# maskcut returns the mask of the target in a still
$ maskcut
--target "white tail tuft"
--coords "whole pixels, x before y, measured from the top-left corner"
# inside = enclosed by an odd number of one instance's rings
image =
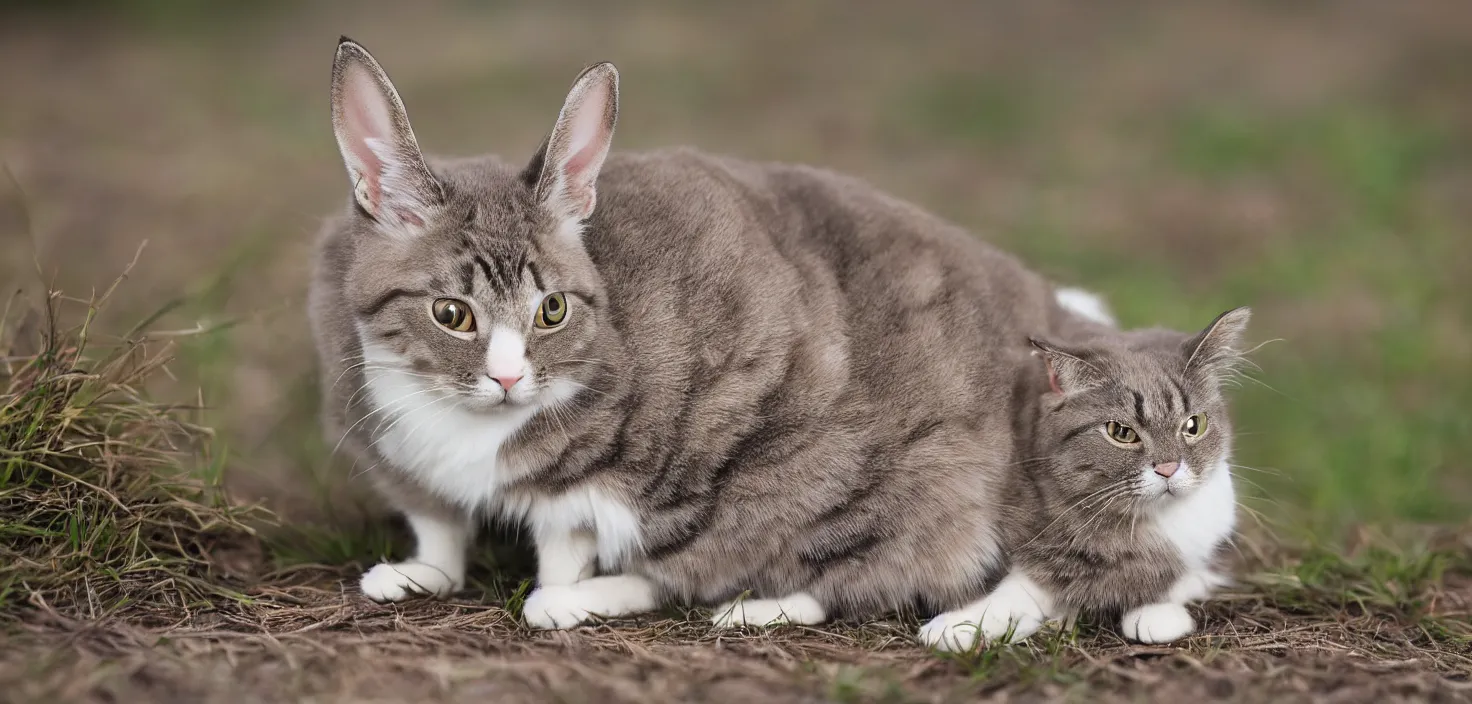
[[[1065,309],[1089,320],[1109,326],[1115,326],[1116,322],[1104,301],[1099,295],[1077,288],[1060,288],[1055,293],[1055,297],[1059,305]]]

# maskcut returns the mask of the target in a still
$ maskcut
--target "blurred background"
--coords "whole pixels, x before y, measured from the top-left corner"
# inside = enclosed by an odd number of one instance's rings
[[[623,100],[616,150],[683,145],[755,159],[804,162],[852,173],[962,224],[1057,280],[1101,291],[1126,325],[1197,329],[1229,306],[1254,306],[1253,341],[1276,340],[1252,356],[1262,369],[1236,393],[1239,475],[1252,507],[1282,531],[1326,541],[1357,525],[1462,520],[1472,508],[1472,7],[1466,0],[1001,2],[926,0],[900,2],[287,2],[241,3],[142,0],[0,3],[0,152],[5,274],[16,288],[40,289],[35,265],[62,290],[83,297],[114,279],[148,241],[104,325],[117,331],[162,308],[162,328],[210,330],[181,339],[172,395],[204,398],[231,484],[241,496],[263,498],[293,520],[334,524],[355,515],[354,501],[317,430],[315,365],[303,309],[311,248],[320,219],[343,208],[349,189],[328,121],[328,78],[337,37],[347,33],[375,52],[402,92],[422,147],[430,153],[527,158],[551,125],[571,80],[586,63],[610,59],[621,69]]]

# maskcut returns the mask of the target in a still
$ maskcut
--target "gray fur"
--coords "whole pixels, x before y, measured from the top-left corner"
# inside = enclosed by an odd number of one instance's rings
[[[365,388],[364,342],[388,348],[478,412],[493,415],[502,409],[471,392],[485,368],[486,344],[447,334],[429,316],[431,301],[448,295],[474,304],[478,323],[525,329],[534,390],[568,379],[582,390],[569,400],[538,412],[499,451],[508,494],[532,501],[591,486],[632,506],[642,530],[641,550],[601,569],[643,575],[670,599],[711,605],[750,589],[759,598],[809,592],[830,611],[864,616],[914,603],[941,610],[975,599],[1016,558],[1043,564],[1058,581],[1082,575],[1122,602],[1119,591],[1164,580],[1170,563],[1147,545],[1130,552],[1099,548],[1129,575],[1112,580],[1087,574],[1036,539],[1042,508],[1056,515],[1083,487],[1063,477],[1067,462],[1104,464],[1081,437],[1062,444],[1059,463],[1029,472],[1025,460],[1059,438],[1062,426],[1117,410],[1113,384],[1043,408],[1047,377],[1027,346],[1029,337],[1097,341],[1081,355],[1125,386],[1141,382],[1176,340],[1162,332],[1119,336],[1058,307],[1051,284],[972,235],[854,179],[802,166],[752,163],[683,149],[609,156],[586,192],[555,193],[555,167],[568,158],[563,129],[568,112],[526,169],[492,158],[424,161],[431,179],[419,178],[417,148],[391,84],[359,46],[339,51],[334,86],[347,69],[368,67],[391,97],[397,148],[409,168],[394,189],[356,187],[349,209],[323,230],[309,304],[323,368],[325,429],[400,509],[468,523],[500,511],[436,493],[415,473],[386,461],[374,443],[399,409],[374,407]],[[533,331],[523,300],[533,291],[566,291],[570,309],[567,325],[549,335]],[[579,80],[569,105],[585,90],[617,89],[616,73],[600,64]],[[1170,377],[1190,386],[1192,402],[1218,408],[1215,387],[1183,370]],[[586,207],[592,214],[571,234],[558,218]],[[1161,384],[1150,381],[1150,403],[1166,403]],[[601,126],[611,135],[617,112],[614,99]],[[1196,366],[1204,373],[1220,361],[1208,354]]]
[[[1118,612],[1161,601],[1186,572],[1179,553],[1150,522],[1160,507],[1177,497],[1151,495],[1140,485],[1141,468],[1151,464],[1181,461],[1189,468],[1193,488],[1210,480],[1230,454],[1231,424],[1221,386],[1238,357],[1238,341],[1248,319],[1248,308],[1239,308],[1220,315],[1207,329],[1194,336],[1158,329],[1123,332],[1099,329],[1065,347],[1036,339],[1033,343],[1057,380],[1061,393],[1049,392],[1046,382],[1038,382],[1037,424],[1027,458],[1019,461],[1033,479],[1039,506],[1033,537],[1012,551],[1013,563],[1068,605]],[[1121,447],[1110,442],[1100,430],[1107,421],[1118,421],[1139,432],[1139,446]],[[1206,418],[1205,432],[1192,443],[1180,432],[1184,420],[1199,413]],[[1046,371],[1032,375],[1046,380]]]

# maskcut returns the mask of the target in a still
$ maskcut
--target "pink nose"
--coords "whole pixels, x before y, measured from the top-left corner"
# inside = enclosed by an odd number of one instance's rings
[[[519,376],[514,377],[493,377],[504,390],[508,391],[523,377]]]
[[[1154,469],[1155,473],[1163,477],[1168,478],[1172,476],[1177,470],[1179,466],[1179,462],[1167,462],[1165,463],[1159,463],[1154,465]]]

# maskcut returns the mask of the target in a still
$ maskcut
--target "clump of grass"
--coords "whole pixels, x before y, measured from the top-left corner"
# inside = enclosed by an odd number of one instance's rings
[[[1434,659],[1446,653],[1458,653],[1463,665],[1472,643],[1472,621],[1468,621],[1466,581],[1472,569],[1464,548],[1457,548],[1448,538],[1466,534],[1457,530],[1437,530],[1433,540],[1410,543],[1376,535],[1356,549],[1344,552],[1318,547],[1302,551],[1279,566],[1258,572],[1246,581],[1254,586],[1262,605],[1298,619],[1347,625],[1359,636],[1374,641],[1383,640],[1386,631],[1401,631],[1400,645],[1417,648],[1420,655]]]
[[[6,352],[0,368],[0,618],[12,618],[37,605],[76,617],[97,618],[131,606],[187,608],[232,592],[232,575],[221,575],[221,551],[253,545],[254,536],[246,521],[257,517],[257,509],[233,507],[225,500],[208,455],[209,430],[186,420],[192,409],[150,400],[144,389],[151,377],[165,372],[170,346],[167,336],[151,336],[139,328],[120,338],[105,338],[94,332],[94,322],[108,295],[81,301],[52,292],[38,309],[17,317],[14,305],[6,307],[6,321],[26,319],[0,333],[0,349]],[[69,309],[80,310],[75,325],[64,322]]]

